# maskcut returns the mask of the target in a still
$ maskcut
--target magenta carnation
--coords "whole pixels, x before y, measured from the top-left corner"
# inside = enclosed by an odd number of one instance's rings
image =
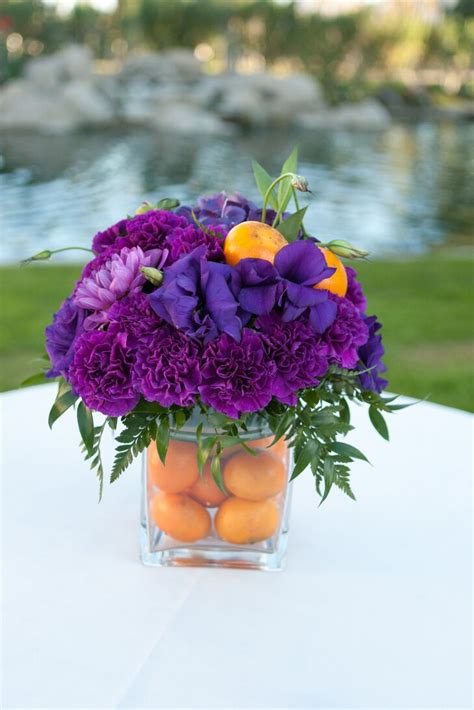
[[[166,255],[157,248],[144,253],[140,247],[129,248],[125,247],[118,253],[111,254],[96,270],[89,271],[89,275],[82,278],[77,285],[73,298],[76,305],[94,312],[85,319],[84,326],[86,330],[92,329],[108,321],[107,310],[118,300],[127,295],[138,293],[142,290],[146,280],[140,270],[141,266],[151,266],[159,268]]]
[[[174,404],[185,407],[193,405],[201,380],[200,368],[201,362],[201,355],[200,346],[194,341],[185,336],[182,332],[161,321],[161,325],[148,335],[143,337],[137,352],[134,376],[136,387],[148,401],[156,401],[165,408]]]
[[[207,260],[211,261],[224,262],[223,239],[228,230],[224,230],[220,238],[217,231],[213,234],[209,232],[205,232],[196,227],[190,225],[184,229],[180,228],[171,233],[166,237],[165,246],[169,250],[169,254],[166,265],[171,264],[178,260],[181,256],[191,253],[196,247],[205,245],[206,249],[205,255]]]
[[[232,418],[239,418],[242,412],[255,412],[264,407],[270,402],[272,395],[272,382],[276,372],[276,366],[267,353],[267,344],[264,336],[245,327],[239,343],[225,333],[208,344],[203,353],[202,384],[199,388],[202,400],[206,404]]]
[[[349,300],[330,294],[330,298],[337,304],[337,314],[333,323],[320,337],[320,343],[321,353],[329,358],[329,360],[346,369],[351,369],[355,367],[359,359],[357,349],[367,342],[369,334],[368,328],[361,314]]]
[[[128,220],[123,219],[105,230],[99,232],[93,237],[92,248],[95,254],[99,255],[103,253],[113,246],[118,238],[127,235],[127,228]]]
[[[357,281],[357,273],[353,268],[346,266],[345,268],[348,279],[348,285],[347,292],[345,297],[361,312],[365,312],[367,303],[361,284]]]
[[[130,347],[130,335],[119,330],[117,326],[110,326],[107,330],[86,332],[81,335],[76,342],[74,356],[68,371],[68,378],[75,393],[80,396],[89,409],[98,411],[108,416],[122,416],[130,412],[139,401],[139,394],[135,391],[132,378],[135,355],[134,349]]]
[[[319,383],[319,379],[328,371],[328,360],[320,351],[319,339],[312,328],[306,321],[296,320],[289,322],[284,322],[278,315],[272,314],[258,318],[255,325],[265,336],[268,344],[268,352],[276,366],[276,371],[272,381],[272,394],[280,401],[294,407],[297,403],[296,393],[302,389],[315,386]]]

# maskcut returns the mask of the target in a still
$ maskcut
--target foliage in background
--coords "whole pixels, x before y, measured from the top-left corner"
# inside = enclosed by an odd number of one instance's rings
[[[299,12],[297,3],[279,4],[263,0],[120,0],[117,11],[109,14],[100,13],[86,5],[77,5],[67,17],[58,16],[53,7],[36,0],[5,0],[0,18],[0,52],[6,55],[5,42],[9,33],[17,32],[25,39],[17,52],[9,52],[3,79],[18,73],[25,58],[40,51],[53,52],[68,42],[84,43],[92,49],[96,57],[105,58],[121,57],[126,49],[145,48],[154,50],[180,46],[194,49],[200,43],[208,43],[216,56],[225,57],[231,67],[238,57],[248,57],[255,62],[259,58],[268,64],[286,63],[313,73],[321,82],[330,100],[357,99],[377,84],[397,78],[400,70],[415,71],[432,68],[443,73],[463,73],[473,68],[474,20],[472,6],[464,0],[438,22],[428,22],[406,3],[386,2],[380,13],[380,7],[332,17]],[[468,80],[455,81],[450,90],[468,92],[473,89]]]

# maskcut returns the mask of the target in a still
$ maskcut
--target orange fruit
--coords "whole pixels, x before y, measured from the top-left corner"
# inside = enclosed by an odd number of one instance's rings
[[[252,501],[259,501],[274,496],[284,488],[286,480],[286,467],[279,456],[264,450],[259,450],[258,456],[254,456],[244,451],[235,455],[225,463],[223,474],[225,488],[240,498]]]
[[[214,523],[217,534],[221,539],[233,544],[247,544],[262,541],[272,536],[278,528],[280,517],[279,508],[273,500],[251,501],[235,497],[230,497],[223,502],[217,512]]]
[[[258,258],[266,260],[273,263],[276,254],[280,249],[288,244],[285,238],[274,228],[264,223],[256,221],[247,221],[239,224],[233,227],[226,236],[224,244],[224,253],[227,264],[234,266],[243,258]]]
[[[151,516],[157,527],[176,540],[183,542],[194,542],[207,536],[211,527],[211,517],[205,508],[188,495],[180,493],[168,493],[160,491],[152,499],[150,506]]]
[[[181,492],[193,485],[199,476],[196,454],[197,448],[195,444],[173,440],[171,439],[166,457],[165,465],[161,462],[154,442],[148,447],[148,476],[151,483],[163,491],[170,493],[176,493]]]
[[[221,504],[226,499],[227,495],[220,490],[212,476],[210,464],[208,462],[203,469],[203,473],[193,485],[188,489],[187,493],[199,502],[207,507],[215,507]]]
[[[328,249],[324,247],[319,247],[325,258],[326,263],[328,267],[336,268],[336,270],[331,276],[323,280],[314,286],[314,288],[327,290],[336,295],[343,297],[346,295],[348,284],[347,274],[344,266],[338,256]]]
[[[285,440],[282,436],[271,448],[268,448],[272,443],[274,439],[273,435],[265,438],[257,440],[246,442],[249,447],[254,448],[268,449],[269,452],[279,456],[283,459],[285,459],[288,452],[288,448]]]

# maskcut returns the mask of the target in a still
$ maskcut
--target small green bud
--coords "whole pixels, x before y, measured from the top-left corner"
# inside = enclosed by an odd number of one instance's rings
[[[135,211],[135,215],[139,215],[147,213],[149,211],[154,209],[153,205],[151,203],[147,202],[143,202]]]
[[[163,279],[163,275],[161,271],[153,267],[142,266],[140,269],[141,273],[143,273],[146,279],[151,283],[156,286],[158,286],[162,283]]]
[[[344,240],[333,240],[325,245],[328,249],[337,255],[341,257],[352,259],[362,259],[368,256],[369,252],[357,248],[352,245],[348,242]]]
[[[299,191],[304,192],[310,192],[308,183],[307,179],[303,176],[299,175],[294,175],[291,185],[293,187]]]
[[[44,250],[26,259],[21,262],[22,265],[26,265],[34,261],[47,260],[52,256],[53,252],[49,250]]]

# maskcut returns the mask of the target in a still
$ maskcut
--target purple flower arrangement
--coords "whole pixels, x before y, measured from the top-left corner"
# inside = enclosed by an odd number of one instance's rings
[[[260,166],[255,178],[264,200],[261,208],[238,193],[230,197],[223,193],[199,199],[194,208],[183,206],[171,210],[145,204],[138,214],[96,234],[92,241],[92,259],[84,268],[81,277],[46,329],[46,348],[50,361],[46,377],[59,379],[59,393],[50,415],[50,424],[68,407],[76,405],[79,426],[87,455],[103,477],[99,446],[101,433],[107,423],[114,429],[122,423],[112,481],[117,477],[136,454],[155,438],[164,456],[170,433],[197,412],[218,422],[215,433],[222,438],[222,448],[235,443],[250,416],[261,420],[295,449],[296,476],[311,450],[318,462],[311,467],[325,498],[333,483],[352,496],[347,475],[349,462],[364,455],[338,439],[350,430],[347,402],[354,399],[369,405],[372,422],[384,434],[382,411],[391,411],[390,400],[381,394],[385,386],[382,343],[378,318],[366,314],[367,302],[355,270],[348,266],[329,266],[318,241],[305,232],[295,190],[306,190],[306,181],[296,174],[296,167],[272,180]],[[268,223],[287,240],[275,253],[273,260],[246,256],[247,224]],[[317,288],[320,282],[330,283],[337,269],[346,270],[346,288]],[[366,254],[346,243],[333,243],[333,253],[360,257]],[[240,250],[237,264],[227,257],[228,244]],[[288,212],[289,197],[295,197],[296,212]],[[106,416],[100,425],[93,421],[97,413]]]

